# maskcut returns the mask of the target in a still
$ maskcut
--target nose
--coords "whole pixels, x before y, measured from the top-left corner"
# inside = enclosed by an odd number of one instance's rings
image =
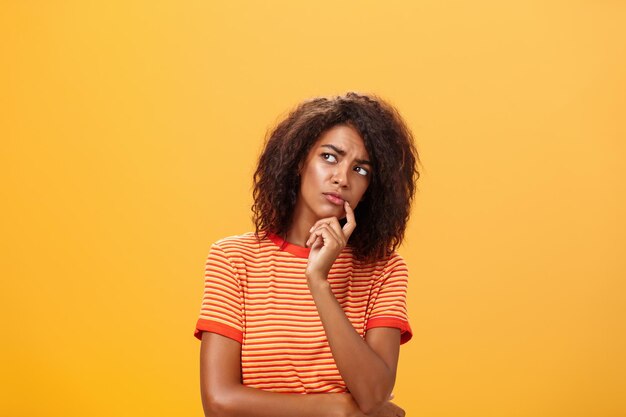
[[[343,188],[345,188],[349,186],[347,168],[344,166],[340,166],[344,164],[337,164],[335,169],[333,173],[332,182],[334,184],[338,185]]]

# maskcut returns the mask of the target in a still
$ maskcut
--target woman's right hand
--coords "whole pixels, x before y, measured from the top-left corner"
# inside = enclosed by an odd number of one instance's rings
[[[378,412],[372,415],[368,415],[368,417],[405,417],[405,411],[401,408],[395,404],[388,400],[378,411]]]
[[[344,414],[348,417],[404,417],[406,413],[402,408],[395,404],[391,402],[392,396],[389,401],[385,402],[375,413],[371,414],[364,414],[358,407],[352,396],[348,394],[347,397],[349,401],[348,408],[348,412]]]

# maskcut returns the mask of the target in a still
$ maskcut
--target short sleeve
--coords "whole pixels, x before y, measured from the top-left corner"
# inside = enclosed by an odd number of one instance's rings
[[[375,286],[375,291],[372,292],[371,308],[365,328],[365,331],[377,327],[391,327],[400,329],[401,333],[401,344],[408,342],[412,337],[412,331],[409,324],[407,308],[408,269],[405,261],[400,255],[394,252],[390,257],[388,262],[385,268],[379,284]]]
[[[228,337],[241,343],[243,339],[243,311],[242,292],[236,268],[232,264],[223,249],[213,243],[206,261],[204,278],[204,292],[201,307],[194,334],[196,338],[201,339],[203,331],[213,332]]]

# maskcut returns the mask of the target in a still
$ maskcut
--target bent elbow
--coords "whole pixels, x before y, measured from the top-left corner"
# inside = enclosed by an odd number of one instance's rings
[[[370,415],[374,415],[375,412],[383,405],[386,400],[381,400],[383,401],[378,400],[370,399],[367,401],[365,401],[357,403],[359,408],[363,414]]]
[[[209,393],[202,392],[202,404],[205,417],[216,417],[220,416],[220,412],[219,408],[216,403],[214,396]]]
[[[359,399],[355,398],[356,401],[359,408],[364,414],[368,415],[373,414],[377,411],[389,400],[394,385],[387,385],[389,384],[380,383],[370,392],[366,395]]]
[[[228,396],[221,393],[216,393],[210,392],[208,393],[203,393],[202,397],[202,401],[204,412],[205,417],[228,417],[232,415],[232,408],[228,399]]]

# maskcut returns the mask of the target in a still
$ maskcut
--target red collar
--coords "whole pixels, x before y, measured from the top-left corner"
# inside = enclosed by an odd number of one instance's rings
[[[300,246],[290,243],[286,241],[281,237],[277,235],[272,233],[268,233],[268,238],[279,247],[279,250],[287,252],[292,254],[297,257],[304,258],[308,258],[310,252],[310,248]]]

